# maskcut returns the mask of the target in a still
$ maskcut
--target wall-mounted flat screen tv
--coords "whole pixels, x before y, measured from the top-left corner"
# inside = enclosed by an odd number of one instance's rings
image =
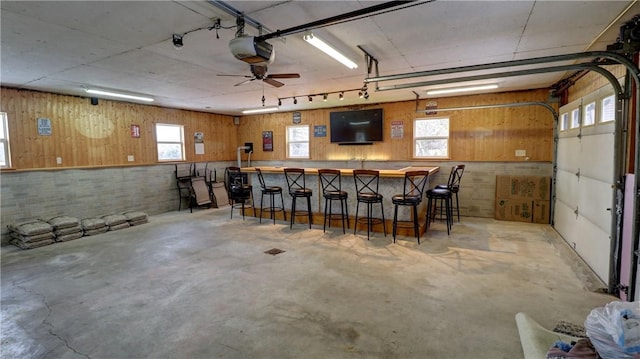
[[[344,145],[372,144],[377,141],[383,141],[383,109],[372,109],[352,111],[330,112],[330,131],[331,143],[336,143]]]

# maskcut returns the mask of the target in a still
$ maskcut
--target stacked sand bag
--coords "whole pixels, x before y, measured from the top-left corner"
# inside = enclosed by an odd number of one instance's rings
[[[107,226],[109,231],[117,230],[119,229],[128,228],[130,225],[125,216],[121,214],[113,214],[109,215],[106,215],[102,217],[102,218]]]
[[[142,212],[132,211],[134,212],[126,212],[123,214],[131,226],[139,225],[141,224],[148,223],[148,217],[146,213]]]
[[[104,219],[100,218],[89,218],[81,220],[81,225],[85,236],[89,236],[107,232],[109,228],[105,223]]]
[[[55,242],[62,242],[77,239],[83,236],[83,230],[79,220],[76,218],[68,216],[59,216],[51,218],[47,221],[53,228],[53,232],[55,236]]]
[[[35,221],[30,221],[8,226],[11,232],[11,238],[10,243],[24,249],[30,249],[52,244],[54,242],[54,235],[52,226],[48,223],[40,220],[33,220]]]

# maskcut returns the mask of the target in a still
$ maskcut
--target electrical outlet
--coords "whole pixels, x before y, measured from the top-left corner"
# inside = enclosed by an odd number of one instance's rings
[[[62,164],[62,157],[56,157],[56,163],[58,164]]]
[[[134,157],[133,155],[129,155],[128,154],[127,159],[129,162],[133,162],[134,161]]]
[[[515,156],[518,157],[525,157],[526,155],[526,150],[516,150],[515,152]]]

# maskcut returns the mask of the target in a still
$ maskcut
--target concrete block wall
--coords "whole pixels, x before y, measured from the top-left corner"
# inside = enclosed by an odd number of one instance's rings
[[[178,197],[173,164],[148,166],[17,172],[3,172],[0,176],[0,217],[2,244],[8,243],[7,225],[34,219],[48,219],[55,216],[66,215],[81,219],[128,211],[142,211],[150,215],[178,210]],[[540,162],[468,162],[461,185],[460,198],[461,215],[493,218],[495,203],[495,177],[499,174],[552,176],[552,164]],[[441,171],[429,180],[431,185],[446,183],[451,166],[459,162],[432,162],[348,161],[256,161],[251,166],[263,166],[335,168],[397,169],[409,166],[441,166]],[[218,181],[224,179],[224,167],[237,165],[235,160],[208,164],[216,169]]]

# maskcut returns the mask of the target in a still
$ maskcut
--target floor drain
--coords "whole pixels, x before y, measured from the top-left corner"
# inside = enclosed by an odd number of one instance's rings
[[[275,248],[268,250],[263,253],[274,255],[274,256],[278,254],[286,252],[284,250],[276,249],[278,248]]]

